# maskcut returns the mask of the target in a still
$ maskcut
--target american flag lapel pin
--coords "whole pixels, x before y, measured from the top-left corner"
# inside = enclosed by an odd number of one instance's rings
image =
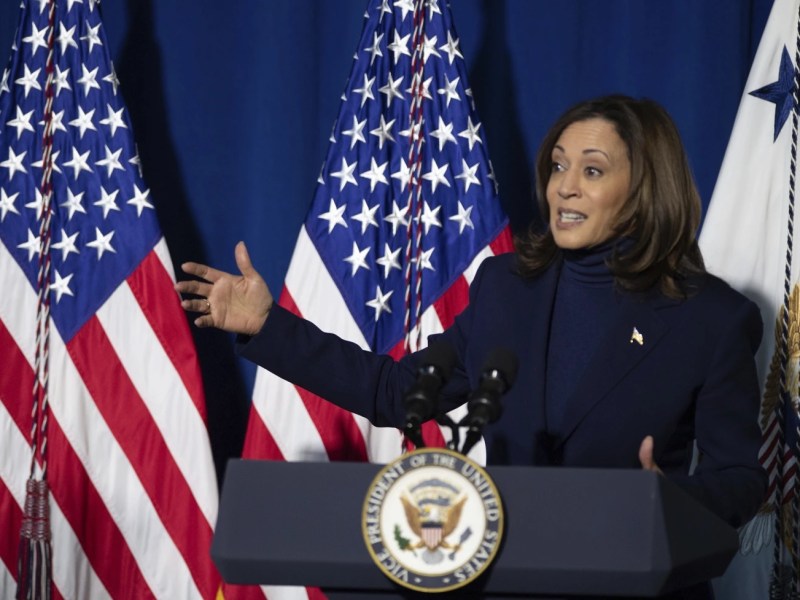
[[[638,330],[634,325],[630,340],[630,344],[636,342],[642,347],[644,343],[644,338],[642,334]]]

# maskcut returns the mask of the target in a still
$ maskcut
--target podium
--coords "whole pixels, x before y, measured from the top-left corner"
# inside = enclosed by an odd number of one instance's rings
[[[433,595],[442,598],[552,598],[570,596],[652,597],[721,575],[738,549],[738,533],[666,479],[653,472],[631,469],[595,469],[492,466],[488,470],[503,500],[506,527],[500,552],[487,572],[467,588]],[[361,515],[367,488],[382,466],[368,463],[291,463],[267,461],[231,460],[228,465],[210,554],[226,582],[238,584],[304,585],[322,587],[330,598],[413,598],[430,595],[404,589],[387,579],[372,561],[362,538]]]

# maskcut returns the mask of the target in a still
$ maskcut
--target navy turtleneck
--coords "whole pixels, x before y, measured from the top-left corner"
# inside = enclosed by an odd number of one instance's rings
[[[563,251],[563,261],[556,289],[547,356],[545,404],[548,431],[556,440],[567,432],[562,431],[564,417],[567,412],[569,404],[586,367],[597,350],[615,312],[614,278],[606,263],[617,244],[612,241],[588,249]]]

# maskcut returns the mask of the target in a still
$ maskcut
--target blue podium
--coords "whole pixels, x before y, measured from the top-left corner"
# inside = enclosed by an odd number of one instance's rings
[[[737,532],[696,502],[665,478],[643,470],[512,467],[489,467],[504,504],[506,526],[501,551],[488,571],[468,588],[435,595],[441,598],[480,598],[652,597],[721,575],[738,549]],[[305,585],[322,587],[330,598],[413,598],[425,595],[399,587],[384,576],[371,559],[361,535],[361,513],[366,491],[381,466],[361,463],[298,463],[234,460],[228,464],[211,554],[225,581],[240,584]]]

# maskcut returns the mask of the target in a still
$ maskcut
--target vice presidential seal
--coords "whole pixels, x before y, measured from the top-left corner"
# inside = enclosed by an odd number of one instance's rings
[[[391,579],[404,587],[424,592],[445,592],[465,586],[484,572],[498,552],[503,531],[503,510],[496,487],[486,472],[467,457],[447,449],[421,449],[405,455],[384,467],[373,480],[365,498],[362,515],[362,531],[368,550],[377,566]]]

